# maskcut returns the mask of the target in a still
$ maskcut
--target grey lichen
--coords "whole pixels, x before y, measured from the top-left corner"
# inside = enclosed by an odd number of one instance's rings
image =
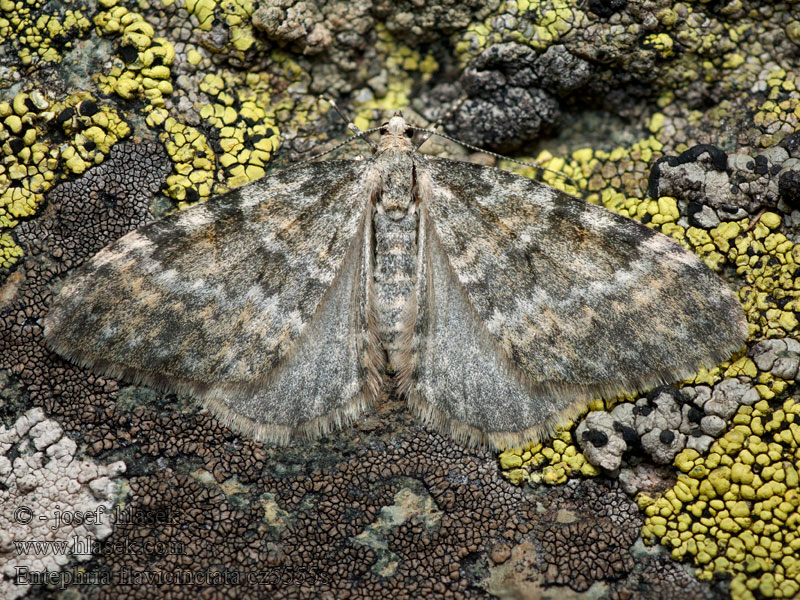
[[[91,546],[109,537],[113,531],[111,510],[115,499],[119,499],[125,481],[120,478],[126,469],[125,463],[120,461],[105,465],[77,457],[77,444],[69,437],[64,435],[61,426],[55,421],[46,418],[42,409],[36,408],[25,412],[9,429],[0,425],[0,596],[9,599],[23,597],[31,588],[26,582],[37,579],[44,571],[57,572],[72,560],[87,561],[93,557]]]

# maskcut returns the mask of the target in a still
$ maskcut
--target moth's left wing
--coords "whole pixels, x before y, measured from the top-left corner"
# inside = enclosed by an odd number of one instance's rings
[[[297,434],[314,434],[353,418],[374,396],[379,383],[377,342],[369,331],[368,298],[371,288],[371,206],[362,182],[366,161],[311,163],[255,182],[142,227],[109,245],[73,272],[52,303],[45,321],[45,338],[55,351],[73,361],[108,375],[198,397],[221,418],[256,437],[282,442]]]
[[[499,170],[463,162],[419,157],[416,169],[424,236],[420,268],[428,274],[420,278],[412,364],[416,367],[410,390],[412,403],[423,417],[458,436],[499,445],[541,436],[592,397],[631,392],[686,377],[699,367],[714,365],[739,349],[747,336],[747,322],[735,295],[700,260],[671,239],[636,222],[533,181]],[[471,391],[465,385],[450,396],[438,383],[446,379],[457,380],[473,378]],[[450,335],[462,338],[457,344],[440,338]],[[493,357],[477,359],[476,347]]]

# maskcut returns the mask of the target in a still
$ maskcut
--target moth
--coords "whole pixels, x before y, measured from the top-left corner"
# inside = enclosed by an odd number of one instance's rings
[[[532,180],[490,167],[421,155],[411,142],[415,130],[398,113],[380,128],[380,141],[370,159],[305,163],[146,225],[107,246],[73,273],[55,297],[43,325],[48,346],[69,360],[113,377],[196,397],[225,423],[254,438],[275,443],[322,434],[354,420],[373,403],[388,378],[420,420],[462,442],[500,448],[548,436],[559,423],[578,414],[591,399],[640,390],[686,377],[699,367],[717,364],[742,346],[749,329],[736,295],[695,256],[667,237],[636,222]]]

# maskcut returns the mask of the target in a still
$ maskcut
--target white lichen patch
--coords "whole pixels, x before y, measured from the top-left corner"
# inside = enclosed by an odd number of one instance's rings
[[[370,547],[376,552],[378,559],[372,569],[373,573],[377,574],[383,577],[390,577],[395,573],[400,563],[399,557],[388,548],[387,535],[392,529],[412,521],[424,530],[429,531],[437,527],[443,513],[438,509],[435,501],[426,491],[413,480],[409,480],[409,486],[399,490],[395,495],[393,504],[382,509],[376,521],[368,526],[360,533],[351,539],[355,542]]]
[[[0,427],[0,597],[10,599],[23,597],[30,588],[28,584],[45,572],[57,573],[72,560],[85,561],[92,557],[92,548],[112,533],[112,499],[117,495],[121,481],[119,477],[126,469],[122,461],[100,466],[89,459],[76,459],[77,445],[64,432],[57,422],[47,419],[40,407],[28,411],[10,428]]]

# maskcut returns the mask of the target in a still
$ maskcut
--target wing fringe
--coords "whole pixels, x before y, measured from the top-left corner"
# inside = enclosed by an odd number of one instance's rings
[[[747,347],[722,349],[698,365],[679,367],[666,373],[641,377],[632,382],[632,387],[610,384],[588,385],[581,389],[565,385],[532,386],[527,382],[526,388],[530,390],[532,400],[538,395],[546,395],[565,407],[546,418],[542,423],[519,431],[495,431],[485,432],[476,427],[450,417],[414,392],[408,394],[407,403],[414,414],[427,426],[469,447],[488,448],[499,451],[512,447],[522,447],[528,444],[534,444],[552,438],[558,428],[568,424],[588,411],[588,403],[595,398],[611,399],[624,394],[639,394],[659,386],[683,380],[695,374],[699,368],[710,368],[731,357],[734,351],[742,354]],[[523,382],[527,379],[522,373],[514,369]]]

